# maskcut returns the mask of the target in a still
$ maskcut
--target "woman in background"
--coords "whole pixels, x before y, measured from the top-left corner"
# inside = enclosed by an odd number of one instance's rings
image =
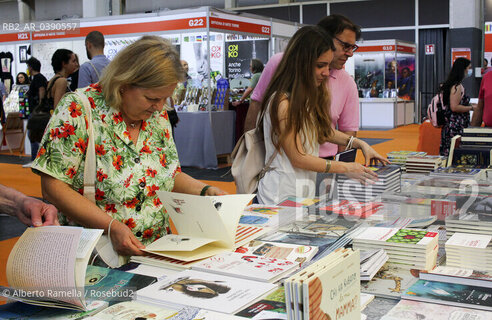
[[[442,93],[443,105],[446,106],[444,114],[446,120],[441,132],[441,136],[440,155],[448,157],[451,140],[455,135],[460,135],[463,133],[463,129],[469,126],[470,122],[470,114],[469,112],[474,110],[474,106],[469,104],[470,98],[465,94],[465,90],[462,84],[464,79],[472,74],[471,61],[465,58],[458,58],[454,63],[450,72],[446,80],[440,87],[439,92]]]
[[[310,26],[299,29],[291,39],[265,94],[270,99],[263,99],[262,110],[265,114],[263,121],[263,128],[266,151],[266,162],[276,153],[270,169],[260,181],[257,195],[259,203],[275,204],[289,196],[305,197],[310,198],[315,197],[316,172],[343,173],[365,184],[377,180],[377,175],[371,170],[356,162],[348,163],[319,158],[319,144],[329,142],[344,146],[353,140],[353,147],[361,149],[365,157],[367,166],[374,159],[385,164],[389,162],[363,141],[349,136],[332,128],[330,113],[325,106],[330,105],[330,96],[325,83],[329,76],[329,66],[333,58],[335,48],[332,38],[322,29],[316,26]]]
[[[26,73],[22,72],[19,72],[16,77],[16,84],[19,85],[27,85],[31,82],[29,82],[29,78]]]
[[[59,49],[55,51],[52,57],[51,63],[55,74],[49,81],[47,87],[48,87],[47,94],[47,99],[53,99],[53,106],[55,109],[64,94],[71,91],[69,87],[69,84],[67,79],[71,74],[77,70],[78,66],[77,59],[75,55],[71,50],[65,49]]]

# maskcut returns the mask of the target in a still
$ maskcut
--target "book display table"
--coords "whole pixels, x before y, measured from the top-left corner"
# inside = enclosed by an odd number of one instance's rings
[[[212,111],[209,116],[209,112],[178,112],[179,121],[175,129],[174,138],[180,160],[181,166],[190,166],[204,168],[217,168],[218,163],[217,159],[217,155],[232,153],[235,143],[234,136],[235,124],[235,111]]]

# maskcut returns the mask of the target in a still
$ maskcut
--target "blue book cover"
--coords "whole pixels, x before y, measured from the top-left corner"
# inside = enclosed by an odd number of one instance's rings
[[[457,284],[422,280],[418,280],[415,284],[410,287],[406,292],[402,294],[402,299],[412,300],[426,302],[473,308],[484,310],[492,310],[492,291],[487,288]]]

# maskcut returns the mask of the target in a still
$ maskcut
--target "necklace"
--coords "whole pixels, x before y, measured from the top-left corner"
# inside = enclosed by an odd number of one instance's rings
[[[136,125],[141,123],[141,121],[136,121],[138,122],[129,123],[129,124],[132,129],[136,129],[135,128],[138,126]]]

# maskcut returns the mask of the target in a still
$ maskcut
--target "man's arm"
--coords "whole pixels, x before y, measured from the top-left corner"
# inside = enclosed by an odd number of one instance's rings
[[[261,102],[254,100],[250,100],[250,102],[249,106],[245,120],[244,127],[244,132],[246,132],[252,129],[256,128],[256,123],[259,112],[260,114],[261,108]]]
[[[53,205],[47,204],[35,198],[29,197],[14,189],[1,185],[0,186],[0,212],[15,216],[23,223],[30,226],[36,226],[59,225],[57,214],[57,210]]]
[[[474,110],[472,117],[471,124],[471,126],[480,126],[482,125],[483,117],[483,111],[484,103],[483,99],[479,99],[478,103]]]

